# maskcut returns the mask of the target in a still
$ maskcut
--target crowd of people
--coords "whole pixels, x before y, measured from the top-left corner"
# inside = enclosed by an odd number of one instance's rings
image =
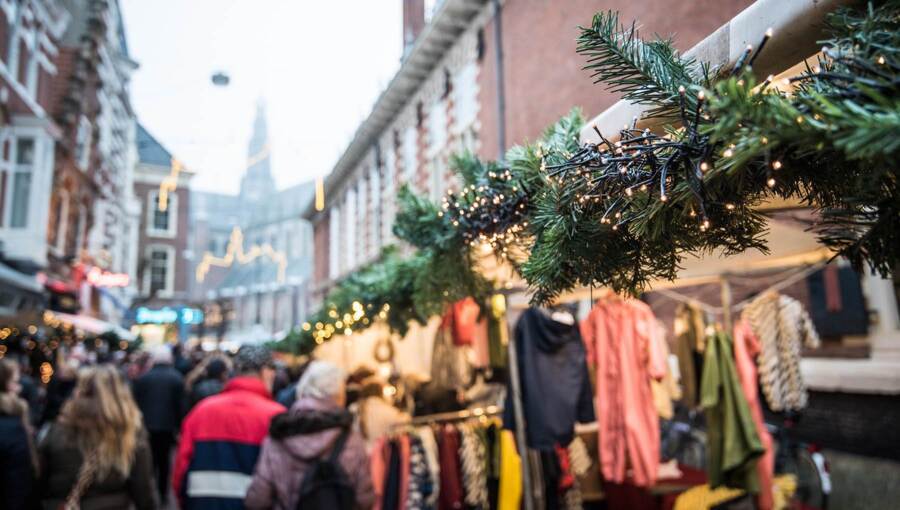
[[[182,356],[180,350],[164,346],[114,362],[96,363],[73,357],[60,357],[54,376],[45,386],[29,377],[28,365],[9,356],[0,362],[0,509],[82,509],[86,510],[180,508],[192,510],[219,509],[371,508],[375,501],[369,458],[371,443],[392,425],[407,420],[409,415],[386,402],[382,386],[368,373],[347,374],[334,364],[314,360],[294,372],[278,364],[264,346],[244,346],[233,356],[217,353]]]

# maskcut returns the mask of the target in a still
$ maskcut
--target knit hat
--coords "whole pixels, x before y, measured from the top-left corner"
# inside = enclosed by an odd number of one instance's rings
[[[239,349],[234,359],[236,372],[239,374],[247,374],[261,371],[265,367],[271,367],[273,364],[273,358],[271,353],[267,348],[260,346],[244,346]]]

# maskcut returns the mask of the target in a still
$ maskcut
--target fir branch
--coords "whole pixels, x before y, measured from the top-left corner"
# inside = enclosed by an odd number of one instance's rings
[[[707,73],[695,60],[683,58],[675,49],[671,40],[658,39],[646,42],[640,38],[636,24],[629,27],[620,24],[617,13],[610,11],[597,13],[590,28],[581,27],[581,34],[578,39],[577,52],[587,58],[587,65],[583,68],[589,71],[597,84],[603,82],[610,91],[621,94],[624,99],[638,104],[651,106],[645,116],[656,118],[676,118],[680,110],[679,89],[696,90],[707,81]],[[696,98],[692,92],[687,99],[688,108],[693,108]]]

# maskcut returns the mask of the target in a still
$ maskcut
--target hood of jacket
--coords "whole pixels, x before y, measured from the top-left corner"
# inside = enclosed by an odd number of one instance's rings
[[[5,392],[1,392],[0,395],[0,415],[5,415],[9,416],[22,417],[26,414],[28,409],[26,401],[13,394]]]
[[[577,321],[569,324],[553,319],[551,315],[553,312],[549,310],[536,308],[529,308],[524,312],[518,327],[526,328],[531,341],[534,341],[536,347],[543,352],[550,353],[556,352],[565,345],[571,342],[581,342],[581,336]]]
[[[308,461],[317,458],[330,449],[342,430],[351,426],[353,419],[350,412],[332,403],[310,398],[306,398],[296,401],[289,411],[275,416],[270,425],[269,433],[272,439],[281,443],[287,451],[297,458]]]

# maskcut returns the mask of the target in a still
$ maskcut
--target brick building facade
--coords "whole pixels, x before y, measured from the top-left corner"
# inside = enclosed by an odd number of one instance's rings
[[[595,2],[583,0],[562,3],[533,0],[508,0],[500,3],[499,32],[494,3],[483,0],[446,0],[435,3],[434,12],[424,13],[421,0],[404,1],[404,59],[400,68],[325,181],[325,208],[318,212],[311,204],[305,214],[314,224],[315,256],[311,294],[313,306],[321,301],[332,282],[378,256],[383,247],[396,241],[391,234],[397,190],[405,184],[436,199],[454,184],[447,160],[452,153],[468,150],[494,160],[510,146],[539,136],[543,129],[576,106],[587,112],[602,111],[617,99],[591,82],[582,58],[574,52],[579,25],[588,25],[595,11],[617,8],[625,19],[640,18],[646,32],[670,33],[679,28],[678,45],[688,48],[752,2],[748,0],[700,1],[675,5],[659,0],[637,4],[625,1]],[[502,69],[505,86],[499,89],[497,69]],[[503,122],[498,121],[502,105],[506,106]],[[503,49],[498,60],[497,40]],[[426,25],[420,14],[425,14],[429,21]]]
[[[90,283],[85,276],[93,269],[128,276],[132,282],[135,275],[135,256],[131,242],[137,219],[131,188],[135,157],[134,131],[135,119],[129,103],[129,78],[138,65],[129,58],[119,2],[98,0],[24,1],[0,0],[0,191],[0,238],[3,242],[3,261],[30,278],[42,277],[51,309],[65,297],[66,310],[120,322],[136,289],[133,285],[109,287]]]

